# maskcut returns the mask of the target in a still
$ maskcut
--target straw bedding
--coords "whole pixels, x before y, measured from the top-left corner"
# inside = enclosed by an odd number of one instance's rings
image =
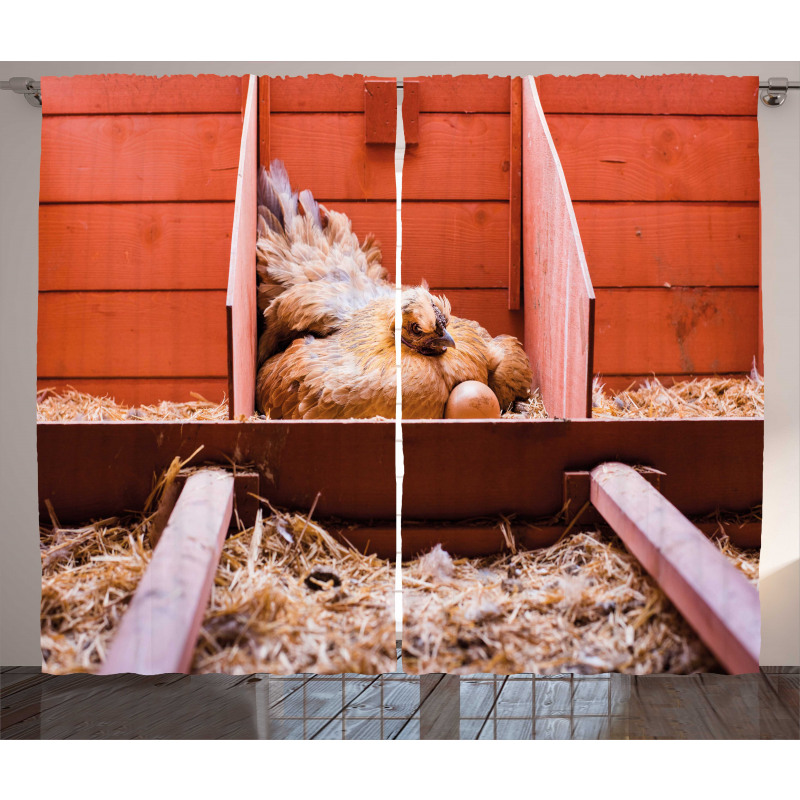
[[[403,667],[409,673],[444,672],[456,674],[533,672],[538,674],[622,672],[636,674],[722,671],[713,657],[654,582],[611,531],[604,529],[574,533],[547,549],[519,552],[479,559],[453,559],[439,547],[403,567],[404,606]],[[758,551],[741,551],[722,536],[716,541],[722,552],[753,582],[758,576]]]

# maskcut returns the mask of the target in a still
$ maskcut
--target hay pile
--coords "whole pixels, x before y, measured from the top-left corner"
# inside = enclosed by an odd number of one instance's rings
[[[69,387],[59,391],[45,389],[37,392],[37,421],[125,421],[134,420],[157,421],[184,420],[209,421],[228,420],[228,408],[227,399],[218,404],[207,400],[199,394],[192,392],[193,401],[180,403],[164,401],[154,405],[144,405],[132,407],[121,404],[107,396],[101,397],[88,394]]]
[[[502,418],[539,419],[543,419],[548,417],[538,388],[535,388],[528,400],[515,402],[511,410],[507,411],[502,414]]]
[[[403,668],[410,673],[443,672],[466,674],[478,672],[509,674],[521,672],[590,674],[614,671],[636,674],[722,671],[716,661],[658,587],[612,533],[603,530],[573,533],[549,548],[476,559],[453,559],[439,548],[403,566],[404,608],[403,637]],[[726,538],[717,545],[749,577],[757,576],[758,555],[734,548]]]
[[[666,387],[655,377],[647,380],[642,386],[613,395],[606,392],[603,384],[596,377],[593,383],[592,406],[592,418],[650,418],[733,417],[764,417],[764,381],[755,371],[751,376],[736,378],[696,378]]]
[[[237,673],[270,672],[275,674],[360,672],[376,674],[395,670],[394,571],[392,563],[362,555],[334,540],[321,526],[298,514],[282,514],[276,511],[264,518],[263,523],[227,538],[194,659],[193,671]],[[56,528],[41,529],[42,574],[41,637],[44,670],[50,673],[95,672],[102,663],[118,624],[152,555],[146,529],[153,518],[108,519],[77,530],[61,531]]]

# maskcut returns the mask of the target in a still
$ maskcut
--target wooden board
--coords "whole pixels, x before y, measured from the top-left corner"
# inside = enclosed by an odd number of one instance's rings
[[[250,75],[241,142],[231,243],[229,272],[226,303],[227,351],[229,412],[231,419],[254,414],[255,396],[257,331],[256,286],[257,182],[258,135],[257,131],[258,111],[257,77]]]
[[[436,286],[444,288],[507,288],[508,282],[509,205],[504,202],[443,202],[431,203],[408,201],[404,199],[401,207],[403,220],[403,281],[407,284],[417,284],[423,279]]]
[[[100,670],[99,674],[133,673],[142,674],[189,673],[199,631],[210,594],[221,551],[232,513],[234,477],[228,472],[206,470],[193,474],[188,478],[145,572],[112,640],[108,654]]]
[[[101,518],[126,509],[141,509],[151,489],[153,477],[167,468],[174,457],[187,458],[202,445],[202,452],[191,462],[191,466],[209,463],[229,467],[231,462],[256,469],[261,479],[261,493],[277,506],[308,512],[320,492],[314,518],[337,517],[350,520],[394,520],[396,511],[394,422],[359,421],[269,422],[200,422],[38,423],[39,498],[46,518],[45,498],[51,500],[63,524]]]
[[[364,96],[365,140],[367,144],[382,144],[395,145],[397,128],[397,88],[395,79],[372,79],[364,81]]]
[[[700,373],[666,374],[661,373],[637,374],[626,375],[622,374],[610,374],[604,373],[598,377],[607,393],[612,392],[616,393],[640,386],[646,381],[653,380],[655,376],[663,385],[668,387],[677,382],[689,381],[696,378],[701,379],[708,377],[715,377],[724,378],[731,377],[741,380],[742,372],[716,374],[712,373],[704,374]]]
[[[591,499],[594,505],[644,567],[655,579],[679,611],[725,668],[732,673],[758,672],[760,648],[760,609],[757,589],[719,551],[716,547],[634,469],[622,463],[604,463],[592,470]],[[693,470],[699,480],[706,476]]]
[[[613,420],[572,420],[566,422],[556,420],[444,421],[403,421],[404,478],[403,489],[403,516],[407,519],[445,520],[513,513],[536,519],[559,513],[563,500],[563,472],[590,469],[608,460],[653,467],[667,474],[661,478],[661,492],[685,515],[699,516],[720,509],[745,511],[762,502],[763,419]],[[432,480],[431,464],[440,464],[443,452],[457,469],[435,469],[436,480]]]
[[[368,148],[364,136],[364,115],[347,113],[285,114],[271,113],[269,121],[270,131],[270,157],[280,159],[284,162],[293,186],[312,191],[316,199],[322,202],[337,200],[395,200],[394,150],[388,147]]]
[[[511,133],[509,116],[501,114],[419,114],[419,144],[406,150],[403,168],[403,200],[509,200],[509,173],[511,167],[509,145]]]
[[[522,79],[513,77],[510,82],[510,139],[509,143],[510,159],[509,182],[508,276],[508,310],[520,310],[522,297],[521,251],[522,211]]]
[[[521,311],[508,310],[508,294],[506,290],[499,289],[454,289],[442,290],[431,286],[432,293],[445,295],[451,304],[453,315],[478,321],[493,336],[507,333],[523,341],[523,315]]]
[[[238,113],[242,105],[241,80],[238,76],[194,75],[177,75],[160,77],[137,75],[105,74],[99,75],[52,77],[42,77],[42,115],[113,114],[163,114],[212,112],[223,113]]]
[[[329,112],[340,113],[363,113],[365,108],[364,99],[364,86],[366,78],[362,75],[349,75],[343,76],[327,74],[304,77],[272,77],[268,79],[270,83],[270,104],[272,113],[290,113],[294,112],[311,113]]]
[[[550,416],[566,418],[588,417],[591,413],[591,384],[593,371],[594,293],[569,192],[560,161],[543,114],[532,78],[527,78],[523,91],[523,220],[522,237],[524,272],[525,320],[525,348],[531,361],[534,380]]]
[[[663,115],[757,115],[759,77],[731,77],[716,75],[697,75],[677,74],[636,77],[632,76],[587,74],[579,76],[539,75],[535,79],[544,113]]]
[[[568,115],[550,114],[547,118],[573,200],[674,201],[755,201],[759,199],[757,122],[754,117]]]
[[[406,78],[404,82],[409,80],[418,82],[419,102],[420,113],[435,113],[439,112],[458,113],[491,113],[508,114],[510,110],[509,77],[489,77],[485,75],[438,75],[433,76]]]
[[[580,202],[573,205],[594,287],[656,286],[754,286],[759,284],[760,223],[758,204],[654,202],[640,203],[620,203]]]
[[[226,375],[225,293],[221,291],[119,292],[87,292],[40,293],[37,346],[39,379],[46,381],[53,378],[98,377],[217,377]]]
[[[234,194],[242,123],[240,114],[163,114],[157,115],[103,116],[56,116],[43,118],[40,199],[42,203],[54,202],[224,200],[230,201]]]
[[[226,375],[214,378],[193,377],[185,378],[106,378],[94,379],[76,378],[47,380],[39,379],[37,383],[37,391],[49,388],[59,391],[71,387],[79,391],[101,397],[107,396],[124,405],[135,406],[150,404],[159,400],[178,402],[187,402],[196,400],[198,395],[214,403],[220,403],[227,395],[228,385]]]
[[[703,289],[699,288],[646,289],[598,289],[596,307],[596,335],[594,372],[599,374],[698,373],[749,372],[756,352],[758,315],[758,290],[754,288]]]
[[[40,206],[39,219],[39,291],[90,290],[196,289],[225,289],[230,250],[233,203],[116,203],[112,204],[64,204]]]

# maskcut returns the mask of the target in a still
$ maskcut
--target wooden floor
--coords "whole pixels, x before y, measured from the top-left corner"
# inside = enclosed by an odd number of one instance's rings
[[[765,668],[755,675],[631,676],[615,674],[595,676],[455,676],[435,674],[419,677],[397,673],[381,675],[289,676],[172,675],[140,676],[44,675],[30,667],[3,667],[0,679],[2,739],[687,739],[800,739],[800,675],[797,667]]]

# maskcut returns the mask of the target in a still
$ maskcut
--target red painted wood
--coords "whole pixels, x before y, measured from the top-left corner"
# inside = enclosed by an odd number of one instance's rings
[[[396,508],[394,421],[350,421],[190,422],[39,423],[37,427],[40,506],[47,519],[45,499],[50,499],[63,524],[101,518],[126,509],[142,508],[152,486],[153,475],[161,474],[176,456],[186,459],[202,445],[202,452],[190,463],[194,466],[209,463],[229,467],[232,461],[240,465],[251,464],[261,477],[261,493],[276,506],[308,513],[319,492],[314,518],[336,517],[349,520],[394,520]]]
[[[364,140],[364,115],[320,113],[312,114],[283,114],[271,113],[270,118],[270,156],[283,160],[294,186],[311,190],[316,198],[322,202],[337,200],[395,200],[394,151],[390,148],[368,148]]]
[[[234,477],[225,471],[201,471],[189,476],[141,581],[112,641],[108,655],[100,670],[100,674],[132,673],[143,674],[188,673],[232,512]]]
[[[534,82],[529,77],[524,84],[523,101],[523,248],[525,312],[525,347],[532,364],[534,381],[551,416],[569,418],[588,417],[591,412],[591,382],[593,367],[592,337],[594,330],[594,294],[572,205],[564,174],[537,96]]]
[[[596,200],[758,201],[758,151],[757,122],[753,117],[567,115],[549,114],[547,121],[564,169],[571,196],[575,201]]]
[[[587,74],[580,76],[539,75],[535,79],[543,110],[548,114],[562,113],[581,114],[736,115],[757,115],[759,77],[730,77],[715,75],[699,75],[677,74],[637,77],[632,76]]]
[[[432,293],[445,295],[451,304],[453,315],[476,320],[493,336],[508,334],[515,336],[522,341],[524,332],[524,320],[522,312],[509,310],[507,301],[508,293],[503,289],[455,289],[441,290],[431,286]]]
[[[457,420],[403,421],[404,482],[403,487],[403,515],[405,519],[436,520],[514,514],[538,520],[560,512],[563,501],[563,472],[592,469],[601,462],[616,461],[653,467],[667,474],[661,480],[661,491],[683,514],[700,516],[718,510],[748,511],[762,501],[763,419],[630,420],[511,420],[487,421]],[[432,469],[431,465],[440,464],[443,456],[458,469]]]
[[[107,396],[124,405],[133,406],[155,404],[161,401],[188,402],[196,399],[193,394],[197,394],[214,403],[220,403],[227,394],[227,377],[207,378],[200,377],[178,378],[158,378],[136,377],[134,378],[114,378],[86,379],[78,378],[37,381],[37,392],[50,387],[58,392],[69,386],[79,391],[100,397]]]
[[[414,145],[419,143],[419,117],[420,109],[419,86],[419,81],[415,80],[405,80],[403,83],[403,90],[402,113],[405,145]]]
[[[332,201],[326,205],[331,210],[337,211],[345,214],[350,218],[353,230],[362,243],[367,235],[371,233],[375,236],[381,248],[383,266],[389,271],[391,277],[394,277],[396,254],[396,203],[392,201],[366,201],[362,202],[342,201]],[[405,258],[405,243],[404,245],[404,260]]]
[[[674,289],[597,289],[594,372],[602,374],[701,373],[749,372],[758,346],[758,288]]]
[[[406,150],[403,169],[403,200],[453,200],[509,200],[510,149],[510,118],[508,114],[442,114],[421,114],[419,122],[419,145]]]
[[[254,413],[255,395],[257,324],[256,319],[256,258],[258,138],[257,128],[258,114],[257,78],[252,74],[249,79],[248,98],[244,117],[237,183],[226,303],[227,355],[229,390],[229,413],[231,418],[248,417]]]
[[[193,75],[178,75],[159,77],[139,75],[108,74],[102,75],[42,77],[42,115],[115,114],[234,113],[240,111],[242,100],[239,76]]]
[[[271,109],[273,113],[314,113],[325,112],[348,113],[364,113],[364,83],[366,79],[364,75],[312,75],[305,77],[270,77]]]
[[[39,291],[175,289],[225,289],[233,212],[233,203],[178,203],[116,204],[63,204],[41,206],[39,216]]]
[[[759,207],[753,204],[656,202],[640,203],[601,203],[581,202],[574,205],[593,285],[597,287],[624,286],[664,286],[665,282],[673,286],[758,286],[759,233]]]
[[[232,200],[235,190],[236,168],[241,131],[241,118],[238,114],[93,116],[56,116],[43,118],[40,202],[47,202]]]
[[[259,109],[258,114],[259,154],[259,164],[266,167],[271,163],[270,150],[270,124],[271,102],[271,89],[272,79],[267,76],[260,76],[258,88]]]
[[[419,90],[419,110],[424,113],[438,112],[459,113],[495,113],[508,114],[510,110],[509,77],[489,77],[485,75],[437,75],[426,77],[418,77],[404,80],[404,85],[409,79],[418,82]]]
[[[760,604],[757,590],[696,527],[630,466],[619,463],[604,463],[592,470],[591,500],[628,548],[655,579],[679,611],[725,668],[732,673],[758,673],[760,648]]]
[[[511,311],[521,309],[522,289],[521,260],[522,214],[522,78],[512,78],[510,82],[510,144],[511,164],[509,175],[508,290],[508,306]]]
[[[193,376],[220,377],[226,375],[225,295],[223,291],[113,292],[91,292],[40,293],[37,342],[38,358],[38,375],[40,379],[88,377],[188,377]]]
[[[397,91],[395,79],[364,80],[365,140],[367,144],[389,144],[394,145],[396,141],[397,117]]]
[[[506,288],[508,284],[509,205],[501,202],[447,202],[425,203],[404,200],[401,207],[403,220],[403,281],[408,284],[417,284],[423,279],[438,287]]]

